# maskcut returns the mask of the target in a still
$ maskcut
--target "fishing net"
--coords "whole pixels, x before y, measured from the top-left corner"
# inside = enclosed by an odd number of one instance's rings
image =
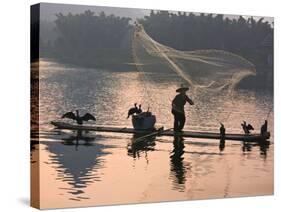
[[[133,57],[137,67],[143,71],[152,72],[165,73],[173,71],[186,81],[191,87],[198,88],[202,88],[214,90],[220,90],[227,87],[232,89],[243,77],[250,75],[255,75],[256,71],[254,65],[245,59],[235,54],[221,50],[207,50],[185,51],[180,51],[161,44],[151,38],[145,31],[142,25],[138,24],[135,28],[133,40]],[[141,67],[145,65],[145,69]]]
[[[190,87],[190,92],[197,102],[196,106],[197,110],[203,110],[207,113],[206,105],[215,104],[218,113],[224,113],[220,102],[216,101],[212,102],[212,97],[219,95],[224,95],[224,97],[232,98],[232,92],[239,81],[247,76],[257,74],[253,64],[240,56],[232,53],[221,50],[206,50],[184,51],[180,51],[159,43],[150,37],[146,32],[142,25],[137,23],[135,26],[134,33],[132,40],[132,49],[133,59],[138,71],[142,74],[146,95],[145,100],[150,105],[154,105],[154,107],[159,107],[165,101],[170,102],[171,99],[165,100],[165,96],[163,92],[163,98],[157,100],[150,95],[154,88],[148,87],[157,84],[157,80],[164,76],[169,79],[169,85],[174,85],[175,88],[184,83]],[[221,121],[229,118],[229,113],[216,117]],[[202,122],[199,116],[198,118],[199,122]],[[153,83],[148,83],[149,81],[153,81]],[[233,103],[228,101],[229,105]]]

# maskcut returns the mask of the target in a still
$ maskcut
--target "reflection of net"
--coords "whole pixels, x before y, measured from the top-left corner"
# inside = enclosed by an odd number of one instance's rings
[[[221,50],[207,50],[185,51],[180,51],[161,44],[151,38],[145,31],[142,25],[138,24],[135,27],[132,43],[132,50],[134,62],[137,68],[143,76],[143,81],[148,102],[153,104],[149,92],[151,90],[146,82],[150,80],[149,74],[153,73],[160,76],[175,74],[179,77],[178,85],[183,81],[191,87],[192,96],[196,103],[195,107],[197,111],[202,110],[207,111],[208,104],[216,104],[214,107],[220,106],[218,102],[211,102],[212,96],[222,95],[226,98],[231,99],[232,103],[233,94],[232,92],[236,84],[242,79],[247,76],[256,74],[255,66],[252,63],[241,57],[232,53]],[[222,115],[214,118],[218,121],[225,121],[229,118],[230,113],[226,114],[221,106],[221,110],[217,108],[217,112]],[[161,102],[154,103],[161,107]],[[201,123],[200,117],[198,115],[197,119]]]
[[[135,28],[135,31],[133,41],[133,51],[134,61],[138,69],[147,72],[157,72],[160,74],[172,72],[176,73],[188,83],[192,88],[204,88],[214,90],[220,90],[223,88],[228,87],[233,88],[237,82],[238,82],[247,75],[254,75],[256,72],[253,64],[239,56],[222,50],[207,50],[185,51],[181,51],[162,45],[151,38],[145,31],[142,26],[138,24]]]

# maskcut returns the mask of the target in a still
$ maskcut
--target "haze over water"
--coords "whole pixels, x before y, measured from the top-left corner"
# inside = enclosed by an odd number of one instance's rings
[[[128,109],[136,102],[142,104],[144,111],[149,105],[151,111],[157,116],[157,124],[168,128],[172,127],[173,119],[170,109],[171,101],[176,94],[175,90],[179,85],[180,80],[174,73],[157,76],[152,73],[147,73],[150,80],[146,81],[149,94],[145,93],[143,75],[132,68],[132,72],[117,72],[105,70],[81,68],[46,60],[40,60],[40,145],[33,145],[32,158],[40,149],[40,184],[42,208],[57,207],[67,207],[98,205],[197,199],[260,195],[273,194],[273,116],[272,111],[273,96],[268,92],[241,90],[236,90],[231,98],[222,95],[199,97],[194,96],[191,89],[188,94],[194,99],[196,106],[186,106],[187,118],[186,130],[218,132],[220,120],[225,124],[227,132],[243,132],[239,124],[244,120],[249,122],[259,131],[261,125],[269,113],[269,131],[271,132],[270,145],[260,146],[256,144],[245,144],[235,141],[226,141],[225,148],[222,152],[219,148],[219,141],[186,138],[182,141],[174,141],[173,137],[157,137],[139,145],[132,145],[133,135],[108,133],[96,133],[90,132],[82,137],[77,137],[76,132],[56,130],[49,121],[58,120],[63,113],[77,109],[82,113],[89,112],[96,116],[98,125],[131,126],[131,120],[126,118]],[[32,161],[33,166],[39,161]]]

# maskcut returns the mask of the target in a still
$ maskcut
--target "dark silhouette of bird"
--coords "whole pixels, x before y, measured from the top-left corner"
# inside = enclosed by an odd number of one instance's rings
[[[220,122],[221,127],[220,128],[220,134],[223,138],[225,136],[225,132],[226,130],[223,124],[221,123]]]
[[[245,134],[249,134],[251,130],[254,130],[253,126],[250,124],[247,125],[246,121],[243,121],[243,123],[241,123],[242,128],[245,133]]]
[[[152,114],[150,111],[150,107],[149,106],[146,112],[145,111],[145,116],[149,117],[153,115]]]
[[[139,104],[139,107],[136,113],[137,114],[138,114],[142,113],[141,104]]]
[[[220,137],[221,135],[220,139],[219,150],[222,152],[224,150],[225,146],[225,134],[226,130],[223,124],[221,122],[220,124],[221,126],[219,130],[220,130]]]
[[[79,125],[82,125],[83,123],[83,121],[87,121],[91,120],[96,121],[96,118],[92,115],[89,113],[84,114],[86,115],[81,116],[80,117],[79,112],[80,111],[76,110],[76,115],[72,112],[68,112],[63,115],[62,118],[67,118],[75,120]]]
[[[127,119],[132,115],[133,115],[138,112],[139,108],[137,107],[137,103],[135,103],[134,106],[135,107],[133,107],[128,110],[128,114]]]
[[[261,128],[260,132],[262,136],[263,135],[267,132],[268,124],[267,120],[266,119],[264,123],[261,127]]]

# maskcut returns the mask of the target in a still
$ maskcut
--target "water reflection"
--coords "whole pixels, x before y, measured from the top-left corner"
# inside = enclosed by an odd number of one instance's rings
[[[241,147],[243,153],[245,154],[251,152],[253,147],[259,147],[260,152],[260,156],[265,159],[266,159],[267,155],[267,151],[268,151],[270,145],[270,141],[266,140],[260,140],[262,141],[252,142],[246,142],[244,141],[242,145],[242,149]]]
[[[220,140],[219,144],[219,148],[220,152],[223,152],[225,148],[225,139],[223,136]]]
[[[94,144],[91,142],[95,141],[96,137],[87,136],[88,132],[84,132],[87,135],[84,135],[82,134],[83,132],[82,130],[77,130],[75,136],[72,135],[66,138],[62,138],[63,142],[64,145],[75,146],[75,150],[78,150],[79,145],[90,146],[91,146]]]
[[[190,168],[190,164],[184,164],[184,158],[183,156],[185,152],[184,150],[185,146],[184,144],[184,140],[182,136],[174,136],[173,147],[173,151],[171,152],[170,159],[170,163],[171,177],[173,184],[174,189],[183,192],[185,189],[186,176],[187,170],[191,169]]]
[[[260,150],[260,155],[265,157],[264,158],[268,157],[267,156],[267,153],[270,145],[270,141],[265,141],[259,144]]]
[[[58,195],[65,195],[68,199],[60,201],[66,204],[73,205],[80,200],[91,197],[91,201],[102,204],[101,200],[97,200],[97,196],[101,197],[109,195],[105,191],[110,184],[112,191],[123,193],[109,204],[117,203],[120,199],[137,203],[141,197],[137,194],[159,192],[154,197],[166,194],[172,196],[177,190],[178,199],[186,198],[186,190],[195,194],[191,198],[216,197],[221,195],[219,188],[226,185],[220,180],[217,189],[213,189],[214,179],[226,179],[225,172],[232,180],[227,187],[227,196],[266,194],[271,192],[273,165],[273,145],[268,152],[269,145],[263,144],[241,143],[235,144],[230,141],[218,140],[212,143],[204,140],[194,140],[184,141],[179,137],[175,137],[172,144],[170,138],[160,138],[165,142],[156,141],[155,137],[139,143],[128,142],[128,136],[103,135],[102,141],[98,138],[86,133],[69,135],[61,134],[54,138],[50,131],[53,127],[49,123],[65,112],[77,108],[97,115],[97,124],[121,126],[131,126],[131,119],[126,119],[127,109],[135,102],[141,102],[145,108],[148,104],[140,74],[134,70],[130,72],[110,72],[105,70],[87,69],[72,67],[62,64],[40,61],[40,125],[40,129],[47,130],[43,135],[40,131],[40,145],[31,144],[33,162],[38,161],[37,150],[40,149],[40,162],[43,166],[41,177],[46,176],[54,182],[49,188],[50,181],[42,182],[50,193],[42,193],[50,206],[57,206]],[[230,132],[241,133],[240,123],[242,119],[246,119],[255,126],[260,126],[272,106],[272,93],[237,90],[233,93],[233,102],[221,95],[212,96],[200,94],[200,98],[195,96],[191,89],[190,96],[196,98],[196,108],[190,107],[186,110],[189,121],[186,126],[187,130],[217,132],[218,121],[223,120]],[[173,76],[168,75],[162,76],[148,73],[151,80],[146,81],[154,100],[151,108],[157,117],[157,123],[168,127],[172,124],[173,118],[170,112],[171,100],[179,83]],[[131,191],[127,178],[140,180]],[[131,165],[140,158],[144,158],[149,165],[144,167],[141,160],[138,167]],[[159,201],[150,194],[144,197],[145,201]],[[269,130],[273,131],[273,113],[269,119]],[[234,181],[239,182],[241,193],[236,194],[237,186]],[[251,167],[259,167],[253,178]],[[232,175],[232,169],[244,175]],[[252,154],[256,157],[246,158],[243,154]],[[269,183],[262,186],[254,186],[259,182]],[[134,135],[133,140],[142,135]],[[34,166],[40,163],[31,163]],[[191,184],[194,188],[188,189]],[[146,185],[150,188],[147,192]],[[261,160],[266,159],[265,164]]]
[[[127,146],[127,150],[128,156],[130,156],[134,158],[134,159],[139,158],[140,158],[142,153],[144,153],[147,163],[149,162],[147,153],[149,152],[147,151],[154,151],[156,143],[155,142],[156,136],[153,136],[145,139],[139,142],[133,142],[138,138],[139,138],[143,136],[143,134],[136,134],[138,133],[134,134],[131,140],[131,142],[129,142]]]
[[[89,199],[83,190],[91,184],[97,182],[101,180],[97,170],[103,168],[104,163],[101,157],[109,153],[105,151],[106,146],[102,144],[96,143],[92,143],[95,139],[95,137],[88,137],[77,131],[77,135],[72,135],[67,138],[63,138],[61,143],[55,142],[43,142],[44,145],[46,145],[46,149],[51,153],[49,161],[56,170],[57,174],[56,180],[63,182],[65,182],[70,186],[58,188],[61,190],[63,190],[70,194],[70,200],[79,201],[83,199]]]

